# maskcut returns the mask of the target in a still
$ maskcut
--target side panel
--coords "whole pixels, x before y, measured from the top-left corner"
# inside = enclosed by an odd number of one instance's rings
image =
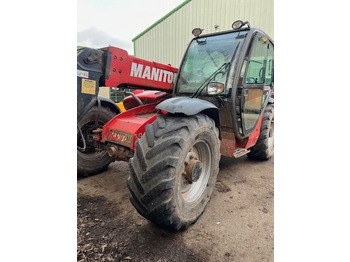
[[[140,138],[144,134],[146,125],[154,122],[156,118],[156,103],[137,107],[124,112],[116,116],[107,123],[103,128],[102,133],[102,137],[101,142],[108,142],[120,145],[129,148],[135,152],[135,144],[136,140]]]
[[[230,157],[232,157],[235,149],[236,147],[236,142],[234,134],[232,132],[228,132],[222,131],[221,134],[222,137],[221,142],[220,153],[225,156]]]
[[[260,134],[260,130],[262,121],[263,115],[261,115],[259,120],[252,134],[248,137],[242,140],[239,140],[235,143],[237,143],[237,147],[242,148],[248,149],[255,145],[258,139]]]
[[[248,149],[255,145],[256,144],[260,134],[260,130],[263,116],[261,116],[256,127],[255,128],[253,133],[248,137],[244,139],[239,139],[237,140],[232,132],[225,132],[223,131],[221,132],[222,136],[221,144],[220,153],[225,156],[232,157],[236,148]]]

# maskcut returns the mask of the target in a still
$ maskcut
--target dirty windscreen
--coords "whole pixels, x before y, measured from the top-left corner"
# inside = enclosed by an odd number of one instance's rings
[[[179,79],[177,83],[177,92],[184,93],[194,93],[212,74],[226,63],[230,63],[234,60],[233,55],[239,43],[243,41],[247,32],[235,32],[220,35],[216,35],[198,39],[191,42],[183,62],[182,67],[179,73]],[[225,84],[229,72],[233,72],[233,68],[229,69],[231,67],[223,67],[223,69],[216,73],[213,81],[220,82]],[[236,52],[237,57],[238,52]]]

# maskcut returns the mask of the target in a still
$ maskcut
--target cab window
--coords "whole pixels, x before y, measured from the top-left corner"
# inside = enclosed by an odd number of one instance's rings
[[[267,98],[270,91],[266,86],[270,86],[273,81],[273,69],[274,65],[273,50],[273,46],[266,36],[264,36],[259,33],[253,37],[250,51],[248,53],[243,65],[241,73],[241,78],[243,86],[242,115],[243,123],[243,129],[245,134],[249,134],[255,127],[258,121]]]
[[[245,84],[260,84],[267,85],[271,84],[273,77],[273,46],[265,36],[257,35],[254,39],[250,56],[247,62],[248,66],[246,71]]]

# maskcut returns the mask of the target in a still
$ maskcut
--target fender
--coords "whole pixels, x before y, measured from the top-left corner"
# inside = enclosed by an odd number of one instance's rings
[[[165,111],[172,114],[179,113],[184,114],[188,116],[192,116],[201,113],[207,115],[215,121],[215,125],[219,130],[219,136],[221,140],[220,124],[219,111],[217,107],[213,104],[205,100],[195,98],[183,97],[175,97],[166,100],[157,105],[156,109]]]
[[[106,107],[110,108],[111,111],[117,113],[115,114],[119,114],[121,111],[115,103],[110,99],[100,96],[98,96],[98,98],[94,97],[91,101],[85,108],[78,116],[78,122],[88,113],[93,106],[100,106]],[[100,105],[99,104],[100,102]]]
[[[121,111],[117,105],[110,99],[106,98],[107,97],[98,96],[98,98],[101,102],[101,106],[108,107],[112,110],[110,111],[117,113],[115,114],[119,114]],[[98,103],[96,100],[96,104]]]

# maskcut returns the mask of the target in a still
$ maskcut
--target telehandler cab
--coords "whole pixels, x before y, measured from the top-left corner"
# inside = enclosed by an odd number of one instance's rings
[[[219,169],[220,156],[239,157],[246,154],[255,159],[267,160],[273,155],[274,145],[273,137],[274,109],[273,93],[274,73],[274,43],[261,29],[251,28],[249,22],[236,21],[232,25],[232,30],[202,35],[202,30],[197,28],[192,31],[194,37],[187,49],[179,69],[166,65],[129,56],[126,51],[113,47],[98,49],[86,48],[78,51],[78,129],[77,133],[78,151],[78,173],[85,175],[104,171],[112,161],[119,160],[129,161],[130,173],[127,184],[131,194],[130,199],[132,204],[141,215],[159,226],[174,230],[183,230],[195,222],[204,211],[213,191]],[[126,111],[121,113],[112,101],[98,96],[98,90],[101,85],[111,87],[151,90],[133,92],[123,100]]]

